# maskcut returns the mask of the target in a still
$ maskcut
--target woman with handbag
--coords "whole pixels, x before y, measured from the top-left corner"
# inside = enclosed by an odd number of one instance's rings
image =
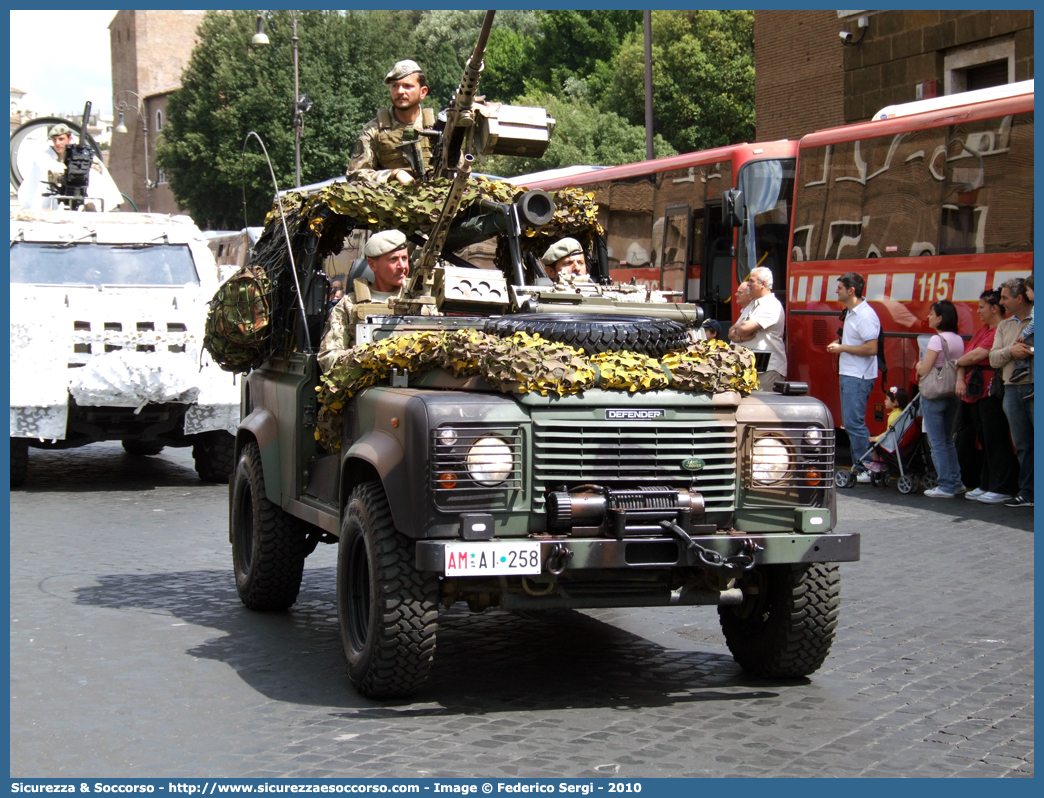
[[[961,480],[957,455],[952,433],[959,402],[956,392],[956,362],[964,353],[964,343],[958,332],[958,318],[956,308],[950,300],[942,300],[932,305],[927,318],[929,326],[937,333],[930,340],[924,358],[915,365],[921,397],[921,410],[938,478],[937,487],[926,490],[923,495],[932,498],[952,498],[966,490]]]
[[[966,493],[965,498],[987,504],[1001,504],[1011,499],[1018,489],[1019,466],[1011,441],[1010,431],[1000,398],[988,394],[994,371],[989,363],[989,352],[992,346],[997,326],[1005,317],[998,290],[986,290],[979,296],[978,313],[983,325],[973,336],[964,355],[958,361],[956,392],[961,401],[959,413],[974,431],[982,450],[978,488]]]

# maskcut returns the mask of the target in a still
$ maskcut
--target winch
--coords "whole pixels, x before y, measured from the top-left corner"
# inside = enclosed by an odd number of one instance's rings
[[[568,490],[549,491],[546,496],[545,507],[549,531],[580,530],[576,528],[597,529],[599,534],[612,536],[621,539],[628,536],[662,534],[661,521],[672,521],[686,530],[705,525],[705,508],[703,496],[695,491],[658,486],[626,490],[615,490],[608,487],[588,484]]]

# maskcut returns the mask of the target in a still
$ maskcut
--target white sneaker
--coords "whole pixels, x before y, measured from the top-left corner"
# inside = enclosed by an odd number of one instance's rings
[[[1011,500],[1012,496],[996,492],[987,492],[977,499],[980,503],[989,504],[1001,504]]]
[[[958,495],[967,493],[967,487],[961,482],[954,493]]]
[[[863,470],[857,473],[856,479],[857,483],[862,484],[868,484],[872,482],[872,477],[869,471]]]
[[[965,493],[965,498],[971,500],[980,500],[980,497],[984,496],[987,492],[980,487],[973,490]]]
[[[946,498],[950,499],[955,498],[955,494],[947,492],[938,487],[936,487],[931,489],[925,490],[923,495],[930,498]]]

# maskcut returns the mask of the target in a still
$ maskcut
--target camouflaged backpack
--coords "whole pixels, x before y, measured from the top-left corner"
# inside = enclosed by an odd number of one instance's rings
[[[236,373],[244,373],[259,366],[264,360],[271,331],[271,282],[263,269],[245,266],[220,286],[210,303],[204,334],[204,346],[218,365],[224,370]]]

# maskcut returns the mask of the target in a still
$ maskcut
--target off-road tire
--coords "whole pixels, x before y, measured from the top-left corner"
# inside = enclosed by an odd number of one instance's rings
[[[10,438],[10,487],[18,487],[23,485],[26,479],[29,459],[29,443],[27,438]]]
[[[416,570],[412,542],[395,529],[383,487],[377,481],[356,486],[344,511],[338,550],[337,573],[337,602],[339,623],[349,679],[362,695],[373,698],[393,698],[411,694],[427,680],[433,659],[438,621],[438,579],[436,574]]]
[[[201,480],[212,483],[227,483],[235,466],[235,439],[233,435],[224,431],[213,431],[200,434],[200,439],[191,447],[196,471]]]
[[[284,610],[293,605],[299,593],[305,560],[308,551],[304,524],[267,499],[265,495],[265,483],[259,448],[256,443],[249,443],[244,449],[238,463],[232,487],[232,502],[230,518],[230,534],[237,591],[244,605],[253,610],[267,611]]]
[[[837,563],[763,565],[746,577],[759,588],[758,594],[747,593],[743,605],[719,607],[719,620],[728,646],[736,662],[748,673],[765,678],[796,678],[810,675],[820,668],[828,654],[835,635],[840,605],[840,573]]]
[[[164,444],[154,441],[128,440],[123,440],[122,443],[123,448],[128,454],[136,456],[149,456],[158,455],[165,448]]]
[[[522,313],[488,320],[484,332],[501,337],[508,337],[519,331],[532,335],[539,334],[543,339],[584,349],[587,354],[597,354],[609,351],[629,351],[658,357],[671,350],[684,348],[693,342],[688,330],[682,323],[666,319],[595,314],[526,314]]]

